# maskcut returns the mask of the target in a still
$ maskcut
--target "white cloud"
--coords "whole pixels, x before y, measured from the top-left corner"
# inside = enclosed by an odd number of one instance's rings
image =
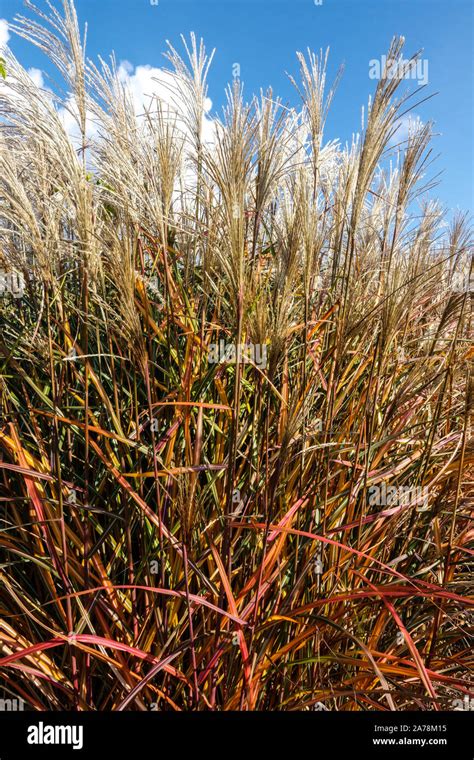
[[[0,48],[4,46],[9,42],[10,36],[8,26],[8,22],[4,19],[0,19]]]
[[[194,194],[196,182],[196,172],[193,160],[187,160],[194,154],[193,139],[188,122],[191,113],[190,94],[185,83],[172,72],[149,65],[143,65],[135,66],[127,60],[122,60],[118,68],[118,78],[122,85],[127,89],[130,94],[138,120],[150,106],[156,111],[156,102],[153,106],[152,98],[156,97],[161,102],[162,113],[176,123],[176,128],[181,132],[184,142],[182,176],[185,194],[181,195],[176,191],[181,203],[186,203],[186,190],[191,192],[190,198],[194,198]],[[204,110],[201,128],[201,137],[202,143],[211,149],[215,145],[218,126],[218,121],[210,116],[212,105],[211,99],[207,97],[204,103]]]
[[[417,131],[423,126],[423,122],[418,115],[414,113],[406,114],[399,119],[397,123],[397,130],[390,140],[390,145],[395,146],[406,147],[406,142],[410,134]]]
[[[68,135],[73,146],[77,150],[81,147],[82,141],[79,118],[79,110],[75,100],[71,95],[66,102],[65,106],[58,109],[58,114],[65,130]],[[86,114],[86,138],[89,140],[97,136],[98,128],[96,121],[92,112],[88,110]]]
[[[45,87],[44,82],[43,72],[37,68],[31,67],[33,68],[28,69],[28,74],[34,83],[37,87],[42,89]]]
[[[136,67],[126,59],[119,63],[117,72],[119,81],[128,91],[131,97],[135,112],[138,118],[150,107],[152,97],[156,96],[169,110],[171,118],[176,119],[178,128],[189,138],[189,131],[185,124],[189,110],[188,99],[184,87],[173,73],[150,65],[140,65]],[[63,125],[73,144],[76,148],[80,146],[80,132],[78,124],[78,109],[72,94],[58,112]],[[204,106],[205,112],[202,127],[202,138],[204,143],[212,144],[215,139],[216,121],[207,115],[212,107],[212,101],[207,97]],[[98,132],[98,126],[93,113],[87,112],[87,138],[94,138]],[[30,69],[28,73],[38,87],[45,89],[42,72],[37,69]]]
[[[121,82],[130,92],[137,116],[141,115],[150,104],[153,96],[157,97],[184,121],[189,112],[188,97],[185,87],[173,73],[147,64],[134,67],[128,60],[122,60],[118,68],[118,75]],[[207,115],[212,107],[212,101],[207,97],[204,104],[205,113],[202,126],[204,142],[213,142],[215,126],[215,122]]]
[[[191,139],[187,118],[190,114],[189,94],[187,94],[185,85],[171,72],[149,65],[134,66],[128,60],[122,60],[118,68],[118,79],[130,94],[138,120],[152,104],[152,97],[158,97],[164,107],[164,114],[169,109],[169,117],[176,121],[177,128],[182,132],[185,146],[184,156],[192,154]],[[71,92],[57,109],[59,118],[75,149],[81,148],[81,139],[78,115],[78,106]],[[204,110],[201,135],[203,142],[209,146],[215,143],[217,121],[210,116],[212,101],[206,97]],[[41,90],[44,97],[53,98],[53,92],[45,83],[44,73],[38,68],[32,67],[26,70],[33,86]],[[96,116],[88,109],[86,137],[90,140],[96,138],[99,131],[99,125]],[[0,18],[0,42],[9,38],[7,23]],[[194,168],[190,165],[185,172],[186,184],[193,183],[195,176]],[[11,90],[9,98],[21,98],[20,92]]]
[[[128,60],[122,60],[118,69],[119,80],[128,87],[133,97],[137,113],[141,113],[143,109],[149,102],[151,96],[155,95],[171,106],[176,107],[182,110],[185,106],[186,94],[182,85],[180,86],[179,81],[173,73],[147,64],[134,67]],[[205,107],[207,113],[212,107],[212,101],[206,97]]]

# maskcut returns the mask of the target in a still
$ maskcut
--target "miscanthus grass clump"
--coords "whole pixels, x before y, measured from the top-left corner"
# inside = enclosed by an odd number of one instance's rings
[[[326,85],[326,55],[298,54],[297,108],[289,109],[270,91],[246,103],[238,80],[229,88],[223,116],[209,118],[206,79],[211,58],[193,36],[183,42],[183,54],[170,45],[161,85],[137,113],[120,66],[88,60],[72,0],[63,0],[62,7],[17,20],[12,29],[51,57],[63,87],[40,88],[8,50],[3,51],[6,78],[0,81],[0,547],[0,675],[3,692],[35,709],[120,710],[404,710],[453,709],[469,694],[472,557],[473,449],[470,430],[473,401],[472,360],[471,234],[465,216],[447,223],[440,205],[428,199],[431,124],[413,124],[406,139],[397,141],[397,127],[409,106],[405,73],[419,58],[403,59],[403,39],[394,38],[387,55],[392,71],[375,84],[361,134],[347,147],[323,141],[324,124],[335,90]]]

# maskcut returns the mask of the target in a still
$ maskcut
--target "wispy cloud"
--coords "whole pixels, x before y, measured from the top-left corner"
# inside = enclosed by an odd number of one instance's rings
[[[179,79],[172,72],[146,64],[134,67],[128,60],[122,60],[118,68],[118,74],[121,81],[131,94],[137,116],[141,115],[150,106],[152,98],[156,97],[164,104],[169,107],[170,111],[176,114],[184,126],[189,109],[185,90]],[[210,98],[206,98],[204,105],[205,113],[202,128],[202,135],[204,142],[212,142],[214,138],[215,122],[208,115],[212,107],[212,102]]]
[[[8,23],[5,19],[0,18],[0,48],[6,45],[10,38]]]
[[[410,134],[417,131],[423,127],[423,122],[419,116],[415,113],[409,113],[411,114],[406,114],[399,119],[397,123],[398,126],[397,130],[390,140],[390,144],[393,146],[398,145],[404,146]]]
[[[30,77],[36,86],[40,88],[44,89],[45,87],[43,72],[39,69],[33,67],[27,70]]]

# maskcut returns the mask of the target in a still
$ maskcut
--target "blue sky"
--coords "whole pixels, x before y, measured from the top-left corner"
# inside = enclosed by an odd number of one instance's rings
[[[285,73],[297,74],[296,50],[330,48],[329,77],[330,82],[341,63],[345,63],[345,71],[330,112],[326,133],[326,139],[350,140],[352,133],[360,129],[362,107],[377,83],[369,77],[369,61],[384,54],[394,33],[406,36],[406,57],[422,47],[427,62],[429,83],[418,98],[438,94],[414,110],[423,121],[433,119],[435,124],[434,154],[441,154],[431,169],[432,175],[442,171],[441,184],[434,192],[447,207],[473,211],[473,145],[474,129],[473,106],[474,65],[473,50],[473,2],[469,0],[323,0],[320,6],[312,0],[159,0],[158,5],[151,5],[150,0],[75,0],[81,22],[89,21],[88,54],[106,56],[114,49],[118,60],[126,59],[134,65],[163,66],[167,39],[179,47],[179,36],[193,31],[203,37],[208,49],[217,48],[209,79],[209,94],[215,110],[223,104],[225,86],[232,78],[232,65],[238,62],[247,96],[269,86],[291,106],[299,101]],[[45,59],[31,45],[12,37],[9,44],[24,66],[48,69]],[[11,21],[15,14],[24,12],[23,0],[0,0],[0,17]]]

